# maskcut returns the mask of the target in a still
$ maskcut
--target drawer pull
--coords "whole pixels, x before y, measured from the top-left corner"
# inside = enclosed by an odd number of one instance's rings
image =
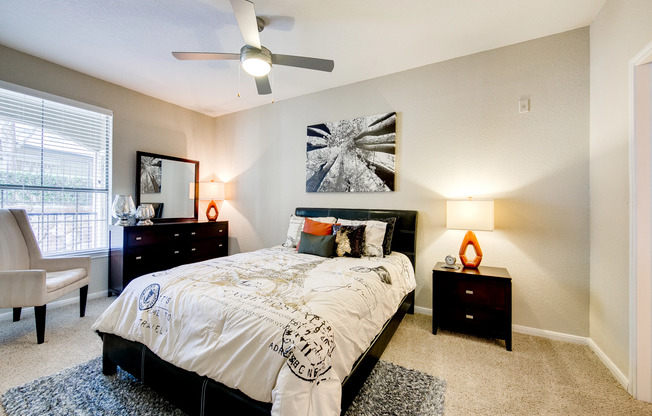
[[[473,295],[474,291],[473,293],[473,290],[467,290],[469,289],[465,290],[465,293],[469,295]]]
[[[142,240],[142,237],[136,237],[135,240],[138,241]]]
[[[193,252],[196,251],[196,248],[191,248],[191,252],[192,250]]]
[[[174,237],[178,237],[179,235],[179,233],[175,233],[174,236]]]
[[[180,251],[176,250],[175,249],[174,254],[179,254],[179,252]]]
[[[225,231],[221,229],[220,228],[219,233],[223,233]]]
[[[470,319],[470,320],[474,319],[474,316],[472,315],[467,314],[465,315],[466,319]]]
[[[221,243],[217,246],[219,247],[223,247],[223,244]]]
[[[134,259],[139,260],[143,259],[142,258],[142,256],[138,256]]]

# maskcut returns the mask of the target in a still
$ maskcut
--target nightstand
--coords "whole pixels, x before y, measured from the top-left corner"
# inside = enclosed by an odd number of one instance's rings
[[[462,268],[456,270],[443,268],[444,262],[438,262],[433,269],[433,306],[432,331],[435,335],[439,327],[457,331],[468,332],[505,340],[507,351],[512,351],[512,281],[507,269],[503,268],[480,266],[476,269]]]

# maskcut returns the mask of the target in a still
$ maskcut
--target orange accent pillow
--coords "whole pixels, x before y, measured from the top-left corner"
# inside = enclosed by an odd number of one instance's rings
[[[303,228],[303,232],[314,235],[322,236],[331,235],[332,233],[332,228],[333,224],[319,222],[313,220],[309,218],[305,218],[304,226]],[[297,245],[296,251],[299,251],[300,239]]]
[[[332,224],[324,223],[312,220],[310,218],[306,218],[304,223],[303,232],[314,235],[332,235]]]

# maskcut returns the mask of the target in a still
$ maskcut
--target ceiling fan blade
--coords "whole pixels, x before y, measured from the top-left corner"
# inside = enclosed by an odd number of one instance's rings
[[[276,54],[272,54],[272,62],[273,64],[297,67],[328,72],[332,71],[334,67],[334,61],[325,59],[297,56]]]
[[[247,0],[230,0],[231,5],[239,27],[246,44],[255,48],[261,49],[261,45],[255,11],[253,3]]]
[[[240,54],[226,53],[220,53],[198,52],[172,52],[172,55],[176,58],[180,60],[240,60]]]
[[[256,85],[258,92],[259,95],[264,95],[271,94],[271,87],[268,76],[264,75],[265,76],[254,77],[255,79]]]

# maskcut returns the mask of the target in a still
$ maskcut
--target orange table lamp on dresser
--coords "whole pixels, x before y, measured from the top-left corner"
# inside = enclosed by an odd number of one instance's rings
[[[216,221],[219,214],[215,200],[225,200],[225,194],[224,183],[212,181],[208,182],[199,182],[199,200],[211,200],[207,207],[206,216],[209,221]]]
[[[481,263],[483,254],[476,236],[473,231],[493,231],[494,227],[494,200],[474,200],[470,198],[464,200],[453,200],[447,201],[447,229],[456,229],[467,230],[459,252],[461,263],[467,268],[477,268]],[[466,253],[469,245],[473,246],[476,256],[472,261],[468,259]]]

